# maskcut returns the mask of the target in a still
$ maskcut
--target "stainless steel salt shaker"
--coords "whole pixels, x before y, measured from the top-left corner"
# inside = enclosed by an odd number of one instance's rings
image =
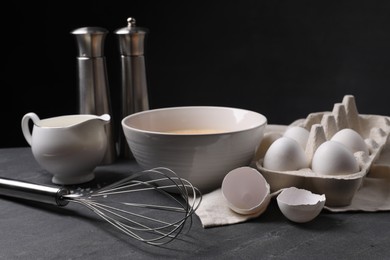
[[[79,114],[93,114],[97,115],[108,114],[112,116],[112,112],[107,74],[106,61],[104,54],[104,45],[106,36],[109,32],[105,29],[100,27],[83,27],[74,30],[71,32],[76,38],[78,49],[78,55],[77,59],[78,71],[79,95]],[[116,153],[113,131],[113,123],[111,118],[111,122],[105,126],[108,141],[106,154],[102,161],[102,164],[109,164],[115,161]]]
[[[122,93],[121,116],[123,118],[131,114],[149,109],[149,103],[144,52],[146,35],[149,33],[148,29],[136,26],[136,22],[134,18],[131,17],[127,19],[128,25],[115,31],[118,36],[119,46],[121,57]],[[120,145],[120,152],[121,156],[128,157],[130,153],[123,134],[122,134],[119,141]]]

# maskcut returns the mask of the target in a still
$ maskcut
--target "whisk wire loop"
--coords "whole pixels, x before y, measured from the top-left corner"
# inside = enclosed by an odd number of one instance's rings
[[[188,181],[177,176],[175,172],[167,168],[161,167],[139,172],[112,184],[84,196],[69,197],[69,201],[81,204],[87,207],[100,217],[124,233],[136,239],[149,244],[156,245],[166,244],[176,238],[182,231],[188,219],[192,221],[191,217],[198,207],[201,202],[202,193]],[[121,202],[117,200],[116,196],[122,196],[137,192],[147,192],[153,191],[157,194],[163,194],[162,198],[168,199],[169,205],[152,203],[134,202]],[[167,220],[163,220],[156,218],[163,214],[157,211],[174,212],[175,216],[167,215]],[[150,174],[164,176],[160,178],[153,178],[146,180],[139,180],[138,178]],[[143,210],[139,213],[134,210],[135,208],[150,210],[150,217]]]
[[[191,227],[193,214],[200,205],[202,198],[201,192],[187,180],[179,177],[174,171],[163,167],[159,167],[131,174],[128,177],[95,191],[87,193],[77,192],[72,192],[65,187],[52,187],[4,178],[0,178],[0,195],[20,198],[63,207],[71,203],[83,205],[105,221],[132,238],[153,245],[161,245],[176,239],[189,220],[188,231]],[[145,196],[145,192],[155,192]]]

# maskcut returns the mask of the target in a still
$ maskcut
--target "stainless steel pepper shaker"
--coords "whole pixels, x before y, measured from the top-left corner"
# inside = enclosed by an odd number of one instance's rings
[[[99,27],[83,27],[73,30],[71,33],[75,35],[78,47],[78,55],[77,59],[78,69],[79,97],[79,113],[82,114],[96,114],[94,115],[108,114],[112,116],[112,112],[107,74],[106,61],[104,54],[104,44],[106,36],[108,32],[106,29]],[[109,164],[116,160],[116,152],[113,131],[113,124],[111,119],[110,123],[106,125],[107,143],[107,150],[105,156],[102,161],[102,164]]]
[[[127,19],[128,25],[115,31],[118,36],[119,46],[121,57],[122,90],[121,92],[122,96],[121,113],[122,118],[123,118],[131,114],[149,109],[149,103],[144,52],[145,46],[145,38],[149,31],[145,28],[137,27],[135,19],[131,17]],[[122,134],[119,139],[120,149],[120,156],[128,157],[130,154],[124,135]]]

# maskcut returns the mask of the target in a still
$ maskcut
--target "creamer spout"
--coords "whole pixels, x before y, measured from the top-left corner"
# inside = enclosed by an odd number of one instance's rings
[[[101,121],[102,120],[106,122],[109,122],[111,118],[112,117],[108,114],[104,114],[98,117]]]

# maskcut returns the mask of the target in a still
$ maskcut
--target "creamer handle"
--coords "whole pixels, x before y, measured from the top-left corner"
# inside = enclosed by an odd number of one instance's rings
[[[35,125],[36,124],[40,121],[40,120],[38,116],[35,113],[31,112],[24,115],[21,122],[21,126],[23,134],[26,140],[31,147],[32,143],[32,134],[30,131],[29,124],[29,120],[31,119]]]

